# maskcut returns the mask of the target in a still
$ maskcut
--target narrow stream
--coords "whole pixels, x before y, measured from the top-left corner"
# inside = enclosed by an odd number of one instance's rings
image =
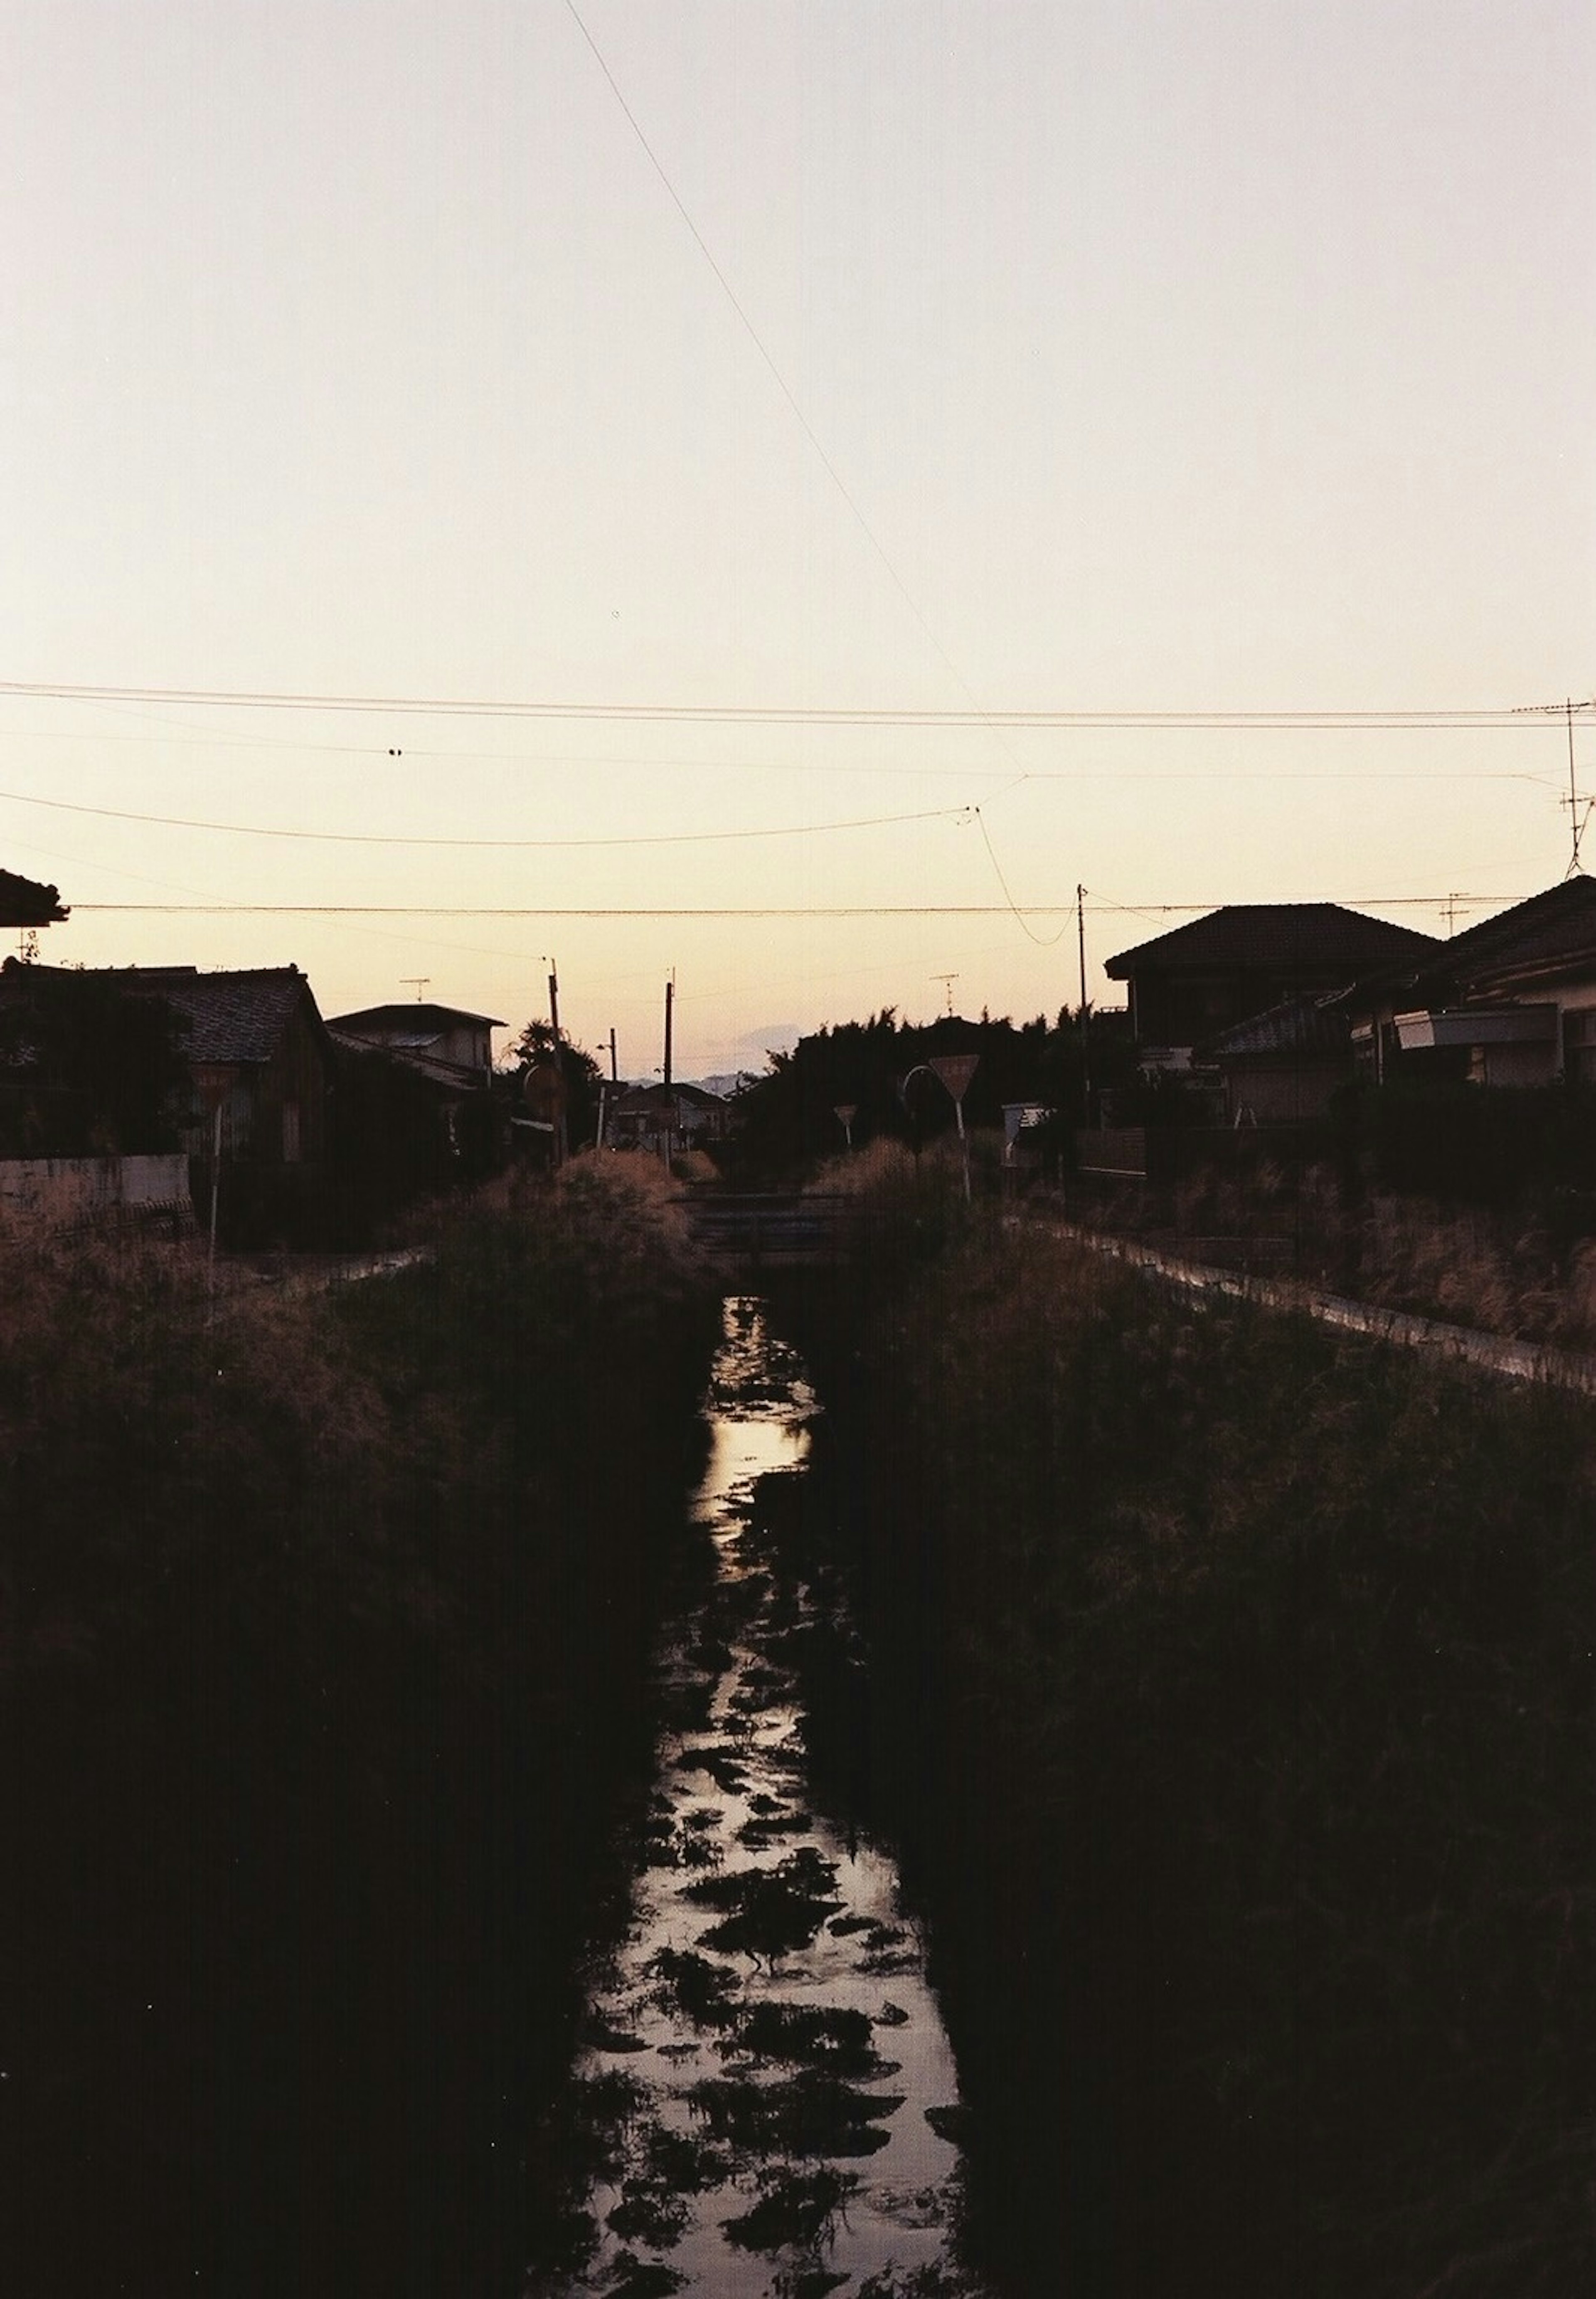
[[[777,1473],[802,1473],[816,1405],[794,1358],[770,1335],[759,1301],[731,1299],[709,1406],[712,1452],[696,1506],[716,1553],[701,1602],[673,1627],[661,1657],[668,1714],[627,1932],[595,1980],[575,2089],[588,2190],[567,2272],[533,2287],[551,2299],[593,2292],[623,2299],[694,2292],[712,2299],[941,2299],[978,2291],[951,2257],[959,2178],[956,2071],[892,1859],[818,1807],[809,1785],[803,1712],[794,1661],[821,1615],[835,1614],[761,1529],[755,1483]]]

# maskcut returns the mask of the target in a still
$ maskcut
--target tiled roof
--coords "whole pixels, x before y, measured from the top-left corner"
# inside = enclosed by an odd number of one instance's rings
[[[1284,1001],[1217,1035],[1197,1050],[1203,1058],[1220,1060],[1248,1056],[1318,1057],[1340,1055],[1349,1044],[1349,1025],[1344,1008],[1338,1003],[1309,998]]]
[[[191,1063],[223,1065],[265,1062],[276,1053],[286,1028],[306,1000],[316,1012],[307,980],[296,967],[202,973],[191,967],[108,969],[115,982],[135,994],[159,994],[188,1025],[183,1048]]]
[[[502,1019],[430,1002],[401,1001],[328,1017],[329,1025],[359,1035],[362,1025],[418,1027],[425,1031],[426,1038],[417,1038],[420,1043],[436,1036],[452,1023],[469,1022],[493,1027],[506,1027]]]
[[[1581,875],[1567,880],[1461,932],[1438,948],[1425,974],[1474,980],[1491,975],[1564,959],[1596,956],[1596,881]]]
[[[0,868],[0,929],[37,927],[65,921],[70,912],[61,905],[58,889]]]
[[[1108,959],[1104,971],[1113,979],[1126,979],[1140,972],[1176,969],[1274,967],[1291,965],[1344,967],[1348,977],[1409,959],[1420,963],[1443,947],[1432,938],[1330,903],[1228,905]]]

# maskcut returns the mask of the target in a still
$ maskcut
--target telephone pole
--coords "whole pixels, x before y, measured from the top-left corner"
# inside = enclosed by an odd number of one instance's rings
[[[1081,1035],[1083,1074],[1083,1113],[1085,1124],[1090,1125],[1091,1067],[1090,1062],[1089,1017],[1086,992],[1086,970],[1084,905],[1085,887],[1077,882],[1076,894],[1078,967],[1079,970],[1079,1020]]]

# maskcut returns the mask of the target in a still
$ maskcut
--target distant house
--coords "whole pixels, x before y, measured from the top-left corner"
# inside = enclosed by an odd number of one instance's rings
[[[628,1084],[607,1107],[605,1138],[611,1145],[645,1147],[667,1158],[674,1151],[726,1139],[731,1125],[731,1104],[725,1097],[694,1083],[661,1083]]]
[[[219,1185],[222,1233],[238,1243],[308,1242],[325,1228],[330,1190],[331,1056],[327,1033],[307,979],[296,966],[203,972],[193,967],[122,969],[113,978],[128,990],[161,998],[179,1017],[193,1087],[182,1129],[194,1174],[196,1210],[208,1204],[213,1151],[220,1146]]]
[[[484,1088],[492,1083],[492,1029],[505,1026],[501,1020],[437,1004],[400,1001],[329,1017],[328,1027],[343,1038],[385,1049],[444,1082]]]
[[[1360,976],[1408,963],[1417,966],[1442,947],[1433,938],[1331,903],[1229,905],[1118,955],[1104,967],[1110,978],[1126,983],[1138,1058],[1144,1069],[1181,1070],[1191,1067],[1193,1050],[1274,1007],[1343,989]]]
[[[296,967],[203,972],[193,967],[63,969],[8,964],[0,977],[8,1039],[18,1048],[15,1095],[27,1098],[38,1155],[86,1148],[137,1151],[175,1141],[188,1157],[194,1204],[208,1208],[214,1174],[221,1233],[242,1243],[268,1243],[315,1234],[324,1216],[328,1179],[329,1048],[309,984]],[[153,1006],[170,1017],[171,1028],[134,1028],[132,1017]],[[52,1062],[71,1071],[65,1086],[45,1076],[30,1091],[29,1071],[47,1072]],[[90,1026],[96,1033],[88,1062],[79,1041]],[[163,1132],[166,1143],[142,1137]]]
[[[1363,1074],[1380,1082],[1401,1074],[1445,1075],[1492,1086],[1535,1086],[1563,1078],[1574,1083],[1596,1083],[1596,883],[1581,874],[1535,895],[1435,946],[1426,959],[1377,972],[1353,986],[1343,1000],[1354,1055]]]
[[[415,1197],[485,1178],[503,1163],[502,1124],[493,1093],[492,1030],[504,1025],[496,1018],[438,1004],[413,1001],[384,1005],[334,1017],[328,1024],[342,1077],[339,1138],[370,1216],[380,1220]]]
[[[58,889],[0,868],[0,929],[31,930],[66,921],[71,912],[60,903]]]

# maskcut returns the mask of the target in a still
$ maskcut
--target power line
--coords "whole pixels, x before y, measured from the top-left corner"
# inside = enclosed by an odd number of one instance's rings
[[[636,138],[798,426],[870,548],[929,644],[976,710],[976,723],[989,724],[969,685],[909,588],[811,423],[645,134],[574,0],[566,0],[567,9],[598,65]],[[1002,742],[1001,728],[991,726]]]
[[[969,807],[955,807],[827,823],[764,828],[573,838],[470,837],[338,832],[249,825],[131,811],[0,791],[0,800],[106,819],[243,836],[372,846],[555,851],[661,846],[805,836],[927,821],[968,818]]]
[[[104,703],[154,703],[196,708],[610,722],[973,729],[1139,731],[1509,731],[1544,735],[1543,706],[1479,706],[1431,709],[1212,710],[1092,710],[1048,706],[1002,709],[892,707],[874,710],[833,705],[636,702],[323,693],[271,690],[162,688],[122,685],[0,680],[0,696]]]
[[[1029,768],[1014,776],[1004,767],[827,759],[675,759],[641,756],[442,749],[405,744],[401,755],[405,761],[524,767],[540,769],[646,771],[651,773],[820,775],[831,777],[900,777],[992,781],[1005,777],[1008,784],[1159,782],[1198,785],[1216,782],[1518,783],[1550,788],[1560,787],[1560,777],[1519,770],[1448,767],[1426,769],[1293,768],[1286,777],[1277,766],[1260,768],[1204,766],[1192,770],[1126,767]],[[178,735],[32,727],[11,732],[10,742],[67,742],[82,745],[142,744],[170,749],[288,751],[303,758],[349,757],[373,763],[381,754],[371,743],[336,743],[253,735],[203,734],[173,720]],[[1295,732],[1426,731],[1376,726],[1340,727],[1317,724],[1289,729]],[[1126,726],[1097,729],[1102,732],[1156,731]],[[1282,731],[1260,726],[1231,728],[1234,732]]]
[[[181,903],[76,902],[71,914],[337,917],[486,917],[553,919],[653,919],[695,920],[1011,917],[1016,906],[1010,903],[820,905],[608,906],[236,903],[195,901]],[[1526,899],[1522,893],[1456,892],[1417,896],[1355,895],[1279,898],[1270,907],[1289,906],[1295,898],[1379,909],[1410,908],[1442,909],[1449,901],[1470,906],[1509,905]],[[1143,916],[1198,915],[1228,906],[1221,901],[1185,901],[1133,905],[1099,901],[1085,906],[1093,915],[1133,910]],[[1074,918],[1076,904],[1024,904],[1027,917]]]
[[[1030,940],[1043,948],[1053,947],[1068,929],[1068,920],[1052,935],[1039,935],[1033,929],[1023,909],[1015,901],[992,842],[981,809],[977,806],[973,811],[989,859],[1010,911]]]

